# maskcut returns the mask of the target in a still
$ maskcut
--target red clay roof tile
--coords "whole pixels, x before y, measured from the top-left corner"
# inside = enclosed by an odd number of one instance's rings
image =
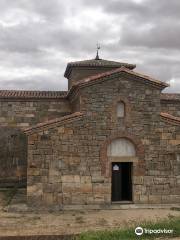
[[[162,112],[160,114],[161,117],[169,121],[171,121],[175,123],[180,124],[180,117],[176,117],[168,113]]]
[[[95,67],[112,68],[119,68],[123,66],[130,69],[133,69],[137,66],[134,64],[125,63],[123,62],[111,61],[103,59],[92,59],[88,60],[78,61],[68,63],[65,71],[64,76],[68,78],[71,71],[73,67]]]
[[[26,133],[28,135],[32,133],[37,131],[46,129],[50,127],[51,126],[52,126],[56,125],[60,123],[64,123],[75,120],[75,119],[79,119],[78,118],[83,116],[83,113],[79,112],[74,112],[76,113],[69,114],[65,116],[58,118],[57,118],[43,122],[28,128],[24,129],[24,133]]]
[[[0,99],[12,98],[13,99],[28,99],[51,99],[65,98],[67,94],[67,91],[32,91],[14,90],[0,90]]]

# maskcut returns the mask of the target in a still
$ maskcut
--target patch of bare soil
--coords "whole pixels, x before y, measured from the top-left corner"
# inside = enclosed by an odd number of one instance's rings
[[[134,225],[136,226],[143,222],[148,221],[157,221],[161,219],[170,218],[176,216],[180,216],[180,211],[173,210],[167,209],[131,209],[129,210],[115,210],[73,211],[69,211],[53,213],[43,213],[39,214],[33,213],[12,213],[0,211],[0,236],[11,236],[16,235],[20,236],[25,235],[35,235],[72,234],[79,233],[83,231],[94,230],[100,230],[116,228],[121,228]]]

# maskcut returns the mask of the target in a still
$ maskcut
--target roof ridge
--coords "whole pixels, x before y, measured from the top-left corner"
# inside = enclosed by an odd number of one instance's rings
[[[103,77],[107,77],[113,74],[119,73],[122,72],[128,73],[140,78],[142,78],[147,80],[152,83],[151,84],[167,87],[170,85],[164,82],[140,73],[136,72],[135,72],[132,70],[127,69],[127,68],[122,66],[122,67],[114,69],[115,70],[106,71],[108,72],[99,73],[95,75],[87,77],[79,81],[72,85],[72,86],[68,92],[67,96],[68,95],[75,89],[78,87],[81,87],[86,86],[93,83],[98,80],[102,79]]]
[[[129,65],[134,65],[136,64],[132,64],[124,62],[112,60],[102,59],[103,58],[97,59],[92,58],[92,59],[81,60],[77,61],[72,61],[67,64],[75,64],[84,63],[84,64],[88,63],[92,61],[94,63],[102,62],[103,61],[109,63],[113,63],[118,65],[122,64]]]
[[[0,91],[4,91],[9,92],[13,91],[14,93],[14,91],[21,92],[66,92],[66,90],[59,91],[57,90],[51,90],[53,91],[49,90],[17,90],[9,89],[11,90],[5,89],[1,89]]]
[[[179,124],[180,124],[180,117],[177,117],[165,112],[161,112],[160,115],[162,117],[170,121],[175,122]]]
[[[160,93],[163,95],[180,95],[180,93]]]
[[[75,120],[76,119],[83,116],[84,114],[80,112],[74,112],[76,113],[69,114],[62,117],[53,119],[40,123],[37,124],[28,128],[24,129],[24,133],[26,133],[28,135],[36,131],[41,130],[45,128],[46,128],[51,125],[53,126],[61,122],[63,123]]]
[[[123,62],[121,62],[111,60],[101,59],[90,59],[86,60],[74,61],[68,63],[64,74],[64,75],[67,79],[71,71],[72,66],[73,67],[96,67],[113,68],[118,68],[122,66],[124,66],[130,69],[134,69],[136,66],[137,65]]]

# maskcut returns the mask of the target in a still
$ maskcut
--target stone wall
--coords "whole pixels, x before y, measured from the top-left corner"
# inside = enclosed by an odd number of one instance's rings
[[[9,184],[13,184],[22,180],[26,177],[27,157],[26,158],[27,150],[26,137],[21,129],[31,126],[35,124],[59,117],[63,116],[70,113],[71,109],[68,101],[64,99],[56,100],[51,99],[41,100],[34,100],[26,99],[22,100],[14,99],[0,99],[0,165],[0,181],[1,185]]]
[[[0,99],[0,127],[17,127],[22,128],[31,126],[40,122],[42,122],[55,118],[63,116],[70,113],[71,111],[69,103],[66,99],[54,100],[48,99],[50,100],[30,100],[26,99],[17,101],[19,100],[18,99],[10,100],[11,99],[4,100]]]
[[[161,203],[180,203],[180,159],[178,155],[180,154],[180,124],[173,123],[169,121],[162,120],[159,125],[154,134],[158,134],[160,138],[160,142],[158,152],[158,156],[157,160],[152,161],[150,158],[147,162],[148,172],[148,176],[146,176],[144,180],[146,182],[150,197],[152,203],[160,202]]]
[[[79,119],[69,122],[60,122],[53,126],[52,125],[32,130],[28,139],[28,188],[27,188],[29,204],[33,205],[50,206],[61,208],[68,205],[78,204],[82,205],[92,204],[107,205],[111,203],[111,163],[107,156],[107,145],[113,140],[121,137],[130,139],[134,144],[136,148],[136,153],[138,161],[133,162],[133,203],[171,203],[179,201],[179,182],[178,173],[179,165],[175,157],[179,145],[174,146],[175,142],[180,134],[180,126],[170,126],[163,122],[160,116],[161,109],[160,100],[160,89],[133,78],[117,74],[114,78],[103,82],[80,89],[78,93],[81,97],[80,106],[80,110],[84,115]],[[116,113],[116,109],[118,101],[124,101],[126,112],[125,118],[117,118]],[[71,101],[79,103],[77,94]],[[165,139],[164,130],[167,135],[169,140]]]
[[[92,161],[92,157],[97,157],[96,146],[96,140],[92,146],[91,136],[88,137],[88,129],[84,128],[84,124],[86,124],[87,119],[82,119],[80,120],[76,120],[71,123],[61,124],[58,127],[40,132],[29,136],[29,144],[28,148],[29,153],[28,162],[28,178],[27,195],[29,204],[36,206],[39,205],[41,206],[56,207],[62,208],[63,205],[80,204],[93,204],[94,200],[103,203],[106,196],[105,191],[106,191],[105,186],[100,190],[103,194],[99,194],[99,190],[100,184],[98,183],[102,181],[100,174],[100,165],[96,166]],[[99,167],[99,173],[97,170]]]
[[[161,106],[162,112],[166,112],[175,116],[179,117],[180,115],[180,100],[174,101],[176,100],[161,100]]]

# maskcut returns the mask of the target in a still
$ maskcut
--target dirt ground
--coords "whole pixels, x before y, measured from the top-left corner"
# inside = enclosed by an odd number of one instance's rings
[[[174,216],[180,216],[180,211],[173,210],[167,209],[131,209],[129,210],[116,210],[82,211],[69,211],[54,213],[45,213],[41,214],[29,213],[13,213],[0,211],[0,236],[26,235],[30,235],[61,234],[72,234],[90,230],[99,230],[115,228],[122,228],[125,226],[135,225],[136,226],[140,225],[140,223],[147,221],[156,221],[161,219],[170,218]]]

